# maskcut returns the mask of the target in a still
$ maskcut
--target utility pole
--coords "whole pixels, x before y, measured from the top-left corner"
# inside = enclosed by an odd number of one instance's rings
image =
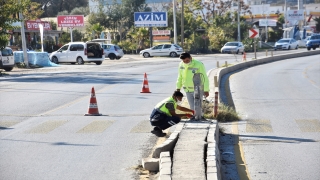
[[[240,10],[241,12],[240,4],[240,0],[238,0],[238,11],[237,15],[238,27],[238,42],[241,42],[240,31]]]
[[[183,49],[184,47],[184,0],[182,0],[182,4],[181,19],[181,45]]]
[[[20,11],[19,13],[19,17],[21,21],[21,33],[22,43],[23,55],[24,61],[26,68],[29,68],[28,57],[27,53],[26,40],[25,34],[24,23],[24,18],[22,13]],[[22,2],[19,0],[19,4],[20,3]]]
[[[174,28],[174,44],[177,44],[177,34],[176,19],[176,0],[173,0],[173,14]]]

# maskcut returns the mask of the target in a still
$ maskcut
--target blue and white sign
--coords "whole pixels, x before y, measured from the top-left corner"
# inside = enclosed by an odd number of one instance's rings
[[[136,27],[167,27],[168,25],[167,12],[135,12],[134,15],[134,23]]]

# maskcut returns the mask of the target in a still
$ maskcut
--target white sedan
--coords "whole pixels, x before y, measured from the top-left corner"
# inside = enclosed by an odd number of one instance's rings
[[[274,45],[275,50],[280,49],[290,50],[291,49],[298,49],[299,47],[298,43],[295,39],[291,38],[285,38],[281,39],[275,43],[275,47]]]
[[[140,51],[140,55],[146,58],[154,56],[165,56],[176,57],[180,55],[183,51],[183,50],[179,45],[173,44],[160,44],[162,45],[158,45],[151,48]]]

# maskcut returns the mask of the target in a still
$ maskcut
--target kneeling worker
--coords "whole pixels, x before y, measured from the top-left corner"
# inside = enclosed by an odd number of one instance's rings
[[[166,135],[162,131],[180,122],[182,117],[186,117],[190,118],[194,112],[193,110],[183,107],[180,106],[176,103],[180,103],[183,97],[182,93],[178,91],[175,91],[172,96],[165,99],[156,105],[150,116],[150,121],[152,126],[155,126],[153,130],[151,132],[156,135],[158,136],[162,136]],[[192,113],[190,114],[176,114],[175,110],[177,109],[186,112]]]

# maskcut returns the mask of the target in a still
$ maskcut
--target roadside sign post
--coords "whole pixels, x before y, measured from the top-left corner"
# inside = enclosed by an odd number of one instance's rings
[[[256,54],[256,38],[260,37],[259,36],[259,29],[255,29],[251,28],[253,29],[249,29],[249,38],[254,38],[254,47],[255,59],[257,59]]]

